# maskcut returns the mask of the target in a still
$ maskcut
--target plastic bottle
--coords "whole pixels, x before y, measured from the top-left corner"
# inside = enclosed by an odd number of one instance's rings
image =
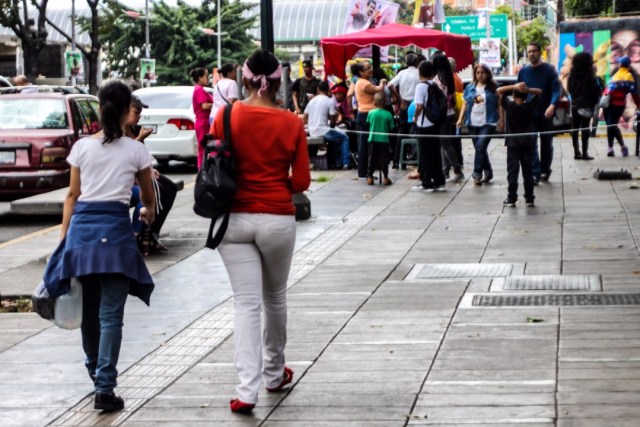
[[[66,329],[76,329],[80,327],[82,322],[82,286],[79,280],[75,277],[71,279],[70,292],[57,298],[55,302],[55,323],[58,327]]]

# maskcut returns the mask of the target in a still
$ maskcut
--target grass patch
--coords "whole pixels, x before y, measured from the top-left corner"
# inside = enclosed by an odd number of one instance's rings
[[[315,178],[314,177],[313,181],[318,182],[327,182],[331,180],[333,178],[330,176],[322,175]]]
[[[33,311],[32,307],[31,298],[26,296],[20,296],[16,297],[7,297],[3,298],[0,302],[0,313],[32,312]]]

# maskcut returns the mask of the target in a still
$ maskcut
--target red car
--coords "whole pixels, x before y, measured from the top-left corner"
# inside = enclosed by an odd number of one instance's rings
[[[68,89],[58,88],[61,92],[49,87],[26,86],[19,91],[0,91],[0,196],[19,197],[41,193],[69,186],[70,168],[66,160],[72,146],[78,139],[97,133],[100,129],[98,111],[98,99],[91,95],[76,93],[70,94]]]

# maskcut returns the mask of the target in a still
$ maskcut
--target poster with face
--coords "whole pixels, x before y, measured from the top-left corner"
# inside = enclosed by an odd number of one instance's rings
[[[564,21],[560,23],[560,53],[558,65],[558,70],[561,80],[566,88],[568,76],[571,70],[571,62],[575,54],[579,52],[588,52],[592,54],[598,75],[604,78],[607,83],[618,69],[617,59],[626,55],[631,59],[631,67],[640,74],[640,18],[603,18],[601,19],[579,20]],[[633,109],[634,103],[628,100],[627,108],[623,116],[627,121],[635,116]]]
[[[385,0],[351,0],[347,11],[343,33],[349,33],[373,28],[377,28],[387,24],[396,22],[399,6],[399,4]],[[355,57],[362,57],[371,58],[371,47],[360,49]],[[381,61],[386,61],[388,56],[388,48],[382,46],[381,51]]]
[[[482,50],[480,51],[479,58],[479,62],[484,64],[493,69],[497,69],[502,66],[501,62],[500,49],[500,38],[484,38],[479,40],[479,46]]]
[[[82,58],[82,53],[79,51],[66,51],[65,54],[65,58],[66,72],[68,76],[79,76],[84,75],[83,65]]]
[[[155,74],[156,60],[154,59],[150,59],[142,58],[140,66],[140,80],[146,83],[146,82],[155,83],[156,81],[156,72]]]

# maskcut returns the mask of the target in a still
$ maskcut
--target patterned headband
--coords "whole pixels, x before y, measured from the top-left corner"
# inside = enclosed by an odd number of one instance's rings
[[[261,74],[255,75],[250,69],[246,60],[242,69],[243,77],[244,77],[255,82],[260,81],[261,85],[258,91],[258,95],[261,96],[264,91],[269,87],[269,83],[267,79],[280,79],[282,75],[282,66],[280,63],[277,68],[273,73],[268,76]]]

